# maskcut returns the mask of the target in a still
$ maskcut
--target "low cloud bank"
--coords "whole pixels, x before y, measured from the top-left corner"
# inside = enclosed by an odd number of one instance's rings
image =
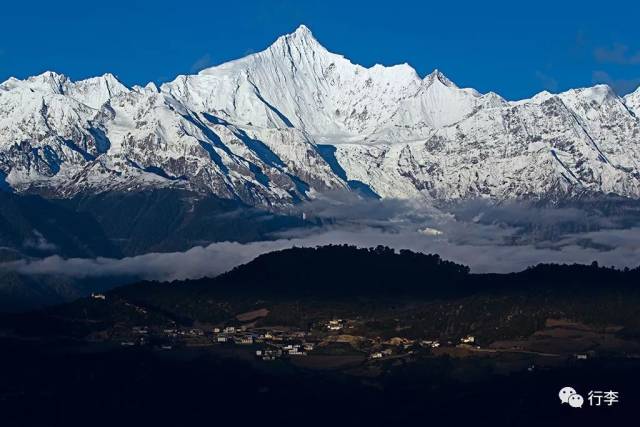
[[[23,260],[6,263],[2,266],[26,274],[56,274],[81,278],[123,276],[152,280],[174,280],[214,276],[253,259],[261,254],[295,246],[314,246],[332,244],[349,244],[365,247],[381,245],[429,253],[437,253],[446,259],[470,266],[473,272],[506,272],[517,271],[539,263],[590,263],[595,260],[602,265],[621,267],[640,265],[640,224],[635,209],[620,209],[625,214],[611,214],[597,209],[567,208],[547,208],[515,203],[498,206],[479,202],[461,204],[445,210],[401,201],[358,200],[348,196],[313,201],[298,208],[309,217],[319,219],[326,225],[309,229],[296,229],[274,236],[274,240],[247,243],[223,242],[193,248],[184,252],[152,253],[120,259],[65,259],[55,256],[34,260]]]

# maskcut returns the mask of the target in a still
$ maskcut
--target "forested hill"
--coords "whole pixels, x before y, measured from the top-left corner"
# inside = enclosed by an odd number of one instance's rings
[[[268,286],[272,291],[295,292],[309,290],[309,292],[347,293],[370,292],[408,292],[425,285],[434,285],[440,283],[458,283],[469,274],[469,267],[443,260],[437,255],[416,253],[406,250],[397,252],[387,247],[379,246],[375,248],[363,249],[345,245],[331,245],[314,248],[294,248],[265,254],[218,277],[214,282],[241,287]]]
[[[345,245],[330,245],[313,248],[291,248],[262,255],[251,261],[217,277],[173,282],[168,286],[152,282],[146,282],[124,287],[113,292],[141,295],[158,292],[202,297],[212,294],[241,295],[245,294],[258,297],[274,297],[283,296],[306,297],[392,296],[439,297],[458,296],[479,292],[528,291],[574,292],[581,289],[629,288],[640,282],[640,269],[621,270],[593,265],[565,265],[541,264],[517,273],[503,274],[472,274],[467,266],[444,260],[438,255],[417,253],[407,250],[396,251],[387,247],[361,248]]]

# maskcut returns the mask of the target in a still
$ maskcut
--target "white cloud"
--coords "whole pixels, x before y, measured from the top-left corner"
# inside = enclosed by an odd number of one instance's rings
[[[636,78],[628,79],[616,79],[606,72],[602,71],[594,71],[592,75],[592,79],[594,83],[602,83],[606,84],[610,86],[614,89],[616,93],[620,95],[624,95],[633,91],[640,86],[640,77]]]
[[[212,59],[210,54],[208,53],[207,53],[200,57],[191,65],[190,70],[191,73],[196,73],[212,65]]]
[[[631,50],[626,44],[616,43],[609,47],[599,47],[594,50],[594,55],[597,61],[603,63],[612,63],[622,65],[629,65],[640,64],[640,51]]]
[[[539,263],[590,263],[595,260],[604,265],[636,267],[640,262],[640,226],[634,225],[621,228],[620,223],[630,224],[628,218],[623,219],[610,215],[599,215],[574,208],[540,208],[515,203],[493,206],[474,203],[462,205],[453,213],[443,213],[430,209],[425,209],[400,201],[356,201],[344,199],[337,202],[333,200],[317,201],[300,207],[304,212],[323,218],[332,217],[331,225],[320,228],[290,230],[275,237],[275,240],[248,243],[224,242],[195,247],[185,252],[165,253],[152,253],[121,259],[66,259],[56,256],[35,260],[22,260],[4,264],[4,268],[10,268],[25,274],[61,274],[82,278],[116,276],[125,276],[153,280],[171,280],[214,276],[253,259],[261,254],[295,246],[314,246],[332,244],[351,244],[363,247],[385,245],[398,249],[407,249],[427,253],[437,253],[444,258],[470,266],[473,272],[504,272],[517,271]],[[548,228],[560,227],[555,238],[528,232],[527,228]],[[588,231],[562,232],[562,224],[570,224],[573,231],[583,227]],[[423,233],[425,229],[436,229],[440,233]]]
[[[33,237],[25,240],[23,244],[25,247],[45,252],[53,252],[58,249],[56,245],[49,242],[38,230],[34,229],[33,232]]]

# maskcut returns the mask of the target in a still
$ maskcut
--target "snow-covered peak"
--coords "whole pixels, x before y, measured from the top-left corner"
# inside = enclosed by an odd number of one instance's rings
[[[304,24],[300,24],[296,30],[291,34],[303,37],[313,37],[311,30],[305,25]]]
[[[610,86],[605,84],[599,84],[594,86],[585,88],[571,89],[558,95],[564,100],[567,99],[579,99],[584,102],[590,103],[594,102],[597,104],[602,104],[608,101],[615,101],[620,100],[618,96]]]
[[[328,52],[315,38],[307,26],[301,25],[292,33],[280,36],[268,47],[262,51],[251,54],[245,57],[201,70],[198,75],[211,75],[220,76],[224,74],[231,76],[236,73],[251,67],[252,64],[259,63],[263,63],[275,60],[286,60],[294,62],[298,62],[308,56],[313,57],[316,51],[327,54]]]
[[[47,97],[51,95],[58,95],[67,96],[91,108],[98,109],[112,97],[127,92],[128,88],[121,83],[113,74],[108,73],[98,77],[94,77],[74,82],[65,75],[51,71],[47,71],[39,75],[30,77],[24,80],[12,78],[4,82],[0,87],[6,91],[17,91],[24,90],[32,94],[40,94],[40,96]]]
[[[445,86],[452,88],[457,88],[457,86],[441,72],[437,69],[436,69],[424,78],[425,84],[428,86],[434,83],[439,83]]]
[[[63,74],[54,71],[48,70],[38,75],[30,77],[26,80],[33,82],[50,82],[63,83],[69,80],[68,77]]]
[[[634,112],[636,116],[640,117],[640,87],[633,92],[625,96],[624,99],[625,104],[630,110]]]
[[[611,87],[605,84],[599,84],[594,86],[581,88],[571,89],[557,94],[551,93],[545,90],[538,93],[531,98],[511,102],[512,105],[524,105],[532,103],[537,104],[542,104],[554,98],[558,99],[570,106],[576,106],[580,103],[585,107],[610,103],[621,103],[622,101]]]
[[[16,86],[13,87],[22,86],[28,88],[33,91],[37,91],[47,93],[63,94],[65,92],[66,88],[70,81],[67,76],[51,71],[47,71],[43,73],[24,80],[19,80],[15,82]]]
[[[132,91],[139,93],[159,93],[159,90],[157,86],[154,82],[150,82],[145,85],[146,86],[135,85],[132,87]]]
[[[551,93],[551,92],[545,90],[541,92],[540,92],[533,97],[530,101],[536,103],[536,104],[540,104],[557,95]],[[525,103],[530,100],[524,100]]]
[[[531,99],[509,102],[492,92],[482,94],[471,88],[460,88],[437,69],[422,79],[409,64],[362,66],[324,48],[307,27],[302,26],[290,34],[284,35],[260,52],[203,70],[195,75],[182,75],[158,88],[153,83],[129,89],[110,74],[74,82],[65,76],[50,71],[24,80],[12,78],[0,84],[0,172],[16,191],[38,191],[65,196],[85,191],[131,190],[168,185],[238,199],[252,205],[281,206],[331,190],[359,187],[383,197],[449,200],[470,197],[505,199],[517,197],[557,197],[597,192],[640,198],[640,90],[621,98],[604,84],[555,94],[543,91]]]
[[[101,76],[83,80],[70,84],[66,90],[66,94],[84,104],[96,109],[99,109],[102,105],[115,96],[126,93],[130,90],[120,82],[113,74],[108,73]]]
[[[483,98],[481,94],[473,89],[461,89],[450,80],[442,73],[436,69],[422,80],[416,93],[401,99],[393,116],[392,124],[397,127],[408,127],[416,129],[418,135],[430,133],[428,129],[433,130],[454,124],[474,112],[481,105],[490,106],[500,101],[494,97]],[[410,139],[416,139],[415,135]]]
[[[300,25],[294,32],[279,37],[274,43],[271,47],[279,45],[301,45],[306,46],[312,48],[320,48],[324,49],[316,39],[309,28],[304,25]]]
[[[271,128],[297,127],[317,137],[348,138],[365,135],[372,132],[392,118],[403,100],[415,95],[423,83],[413,68],[406,64],[389,67],[378,65],[367,68],[352,63],[341,55],[329,52],[315,39],[307,27],[302,26],[293,33],[280,37],[267,49],[240,59],[206,69],[194,76],[180,76],[172,82],[162,85],[161,91],[179,100],[191,109],[222,115],[228,120],[239,124]]]
[[[626,95],[624,98],[627,99],[637,98],[640,97],[640,88],[639,86],[636,90]]]
[[[489,92],[481,96],[486,107],[491,108],[499,107],[508,105],[508,101],[507,101],[501,96],[494,92]]]

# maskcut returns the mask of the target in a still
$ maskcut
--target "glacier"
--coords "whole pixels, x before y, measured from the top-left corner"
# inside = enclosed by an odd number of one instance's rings
[[[476,198],[492,200],[525,199],[557,200],[603,194],[640,199],[640,89],[622,98],[605,84],[558,93],[541,92],[530,99],[509,102],[493,92],[483,94],[473,89],[458,87],[437,69],[423,78],[409,65],[363,67],[325,49],[304,25],[294,32],[281,37],[263,51],[189,75],[182,75],[165,84],[127,87],[110,74],[74,82],[62,74],[48,72],[22,80],[11,78],[0,85],[0,179],[3,187],[15,192],[67,198],[86,193],[143,191],[152,188],[178,188],[240,201],[248,205],[279,209],[335,191],[354,191],[364,196],[444,202]]]

